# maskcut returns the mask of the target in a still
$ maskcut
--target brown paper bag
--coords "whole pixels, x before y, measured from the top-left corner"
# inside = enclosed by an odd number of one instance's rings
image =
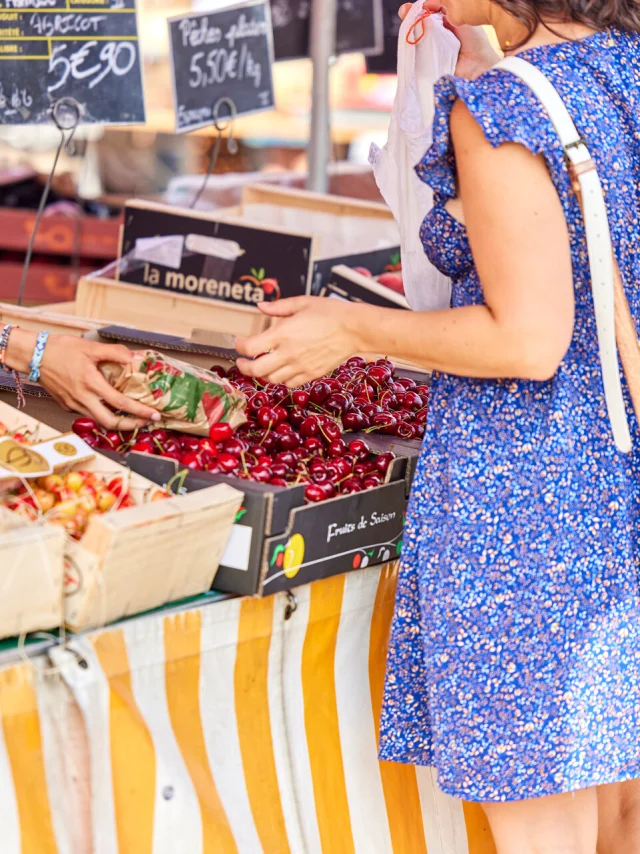
[[[232,386],[229,381],[215,373],[149,350],[139,354],[141,358],[126,366],[114,363],[103,363],[100,370],[114,388],[131,398],[151,407],[161,414],[163,420],[155,426],[206,437],[211,426],[218,422],[227,422],[234,428],[247,421],[244,413],[246,402],[244,395]]]

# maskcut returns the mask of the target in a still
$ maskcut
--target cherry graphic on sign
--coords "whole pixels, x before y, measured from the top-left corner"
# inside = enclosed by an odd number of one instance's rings
[[[399,253],[394,253],[390,258],[390,263],[385,266],[385,272],[398,272],[402,270],[401,257]]]
[[[256,286],[261,288],[268,299],[273,300],[279,299],[281,295],[278,280],[274,278],[266,278],[264,267],[260,269],[251,268],[251,275],[245,275],[240,278],[241,282],[246,281],[250,282]]]

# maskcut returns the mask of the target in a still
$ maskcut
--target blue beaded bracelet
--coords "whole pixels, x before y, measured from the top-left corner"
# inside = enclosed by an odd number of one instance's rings
[[[29,374],[28,378],[30,382],[37,383],[40,377],[40,367],[49,335],[49,332],[40,332],[38,335],[31,362],[29,368]]]

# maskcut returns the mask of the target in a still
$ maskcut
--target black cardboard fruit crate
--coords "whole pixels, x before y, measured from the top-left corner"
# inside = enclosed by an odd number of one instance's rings
[[[382,564],[400,555],[406,508],[421,442],[403,440],[377,433],[365,434],[351,433],[352,438],[364,438],[375,453],[393,452],[397,455],[382,486],[312,504],[305,503],[303,486],[278,487],[206,472],[186,470],[171,459],[129,452],[122,460],[135,472],[160,485],[172,484],[188,492],[222,482],[230,484],[245,494],[215,580],[216,590],[244,595],[267,595],[355,569]],[[234,355],[232,350],[192,342],[176,337],[117,327],[100,329],[100,337],[109,341],[119,341],[135,348],[152,347],[203,366],[216,362],[228,364]],[[36,405],[40,408],[54,403],[37,387],[26,392],[38,394]],[[428,384],[426,375],[403,369],[402,374]],[[71,417],[59,410],[65,420]],[[6,381],[10,388],[11,378],[7,376]]]
[[[364,438],[374,452],[383,453],[392,450],[397,456],[383,485],[350,495],[343,495],[314,504],[305,504],[304,487],[279,487],[203,472],[191,472],[180,477],[186,490],[202,488],[221,481],[228,482],[245,493],[245,498],[216,577],[216,590],[247,595],[270,594],[354,569],[381,564],[397,556],[401,548],[407,502],[421,442],[403,440],[377,433],[362,435],[353,432],[352,438]],[[101,340],[120,342],[135,348],[150,347],[205,367],[214,363],[230,365],[236,355],[234,349],[155,333],[112,326],[99,330]],[[165,484],[173,477],[178,478],[180,467],[176,462],[158,457],[130,453],[126,458],[131,468],[156,483]],[[402,369],[401,373],[428,385],[428,375]],[[202,340],[220,340],[218,334]]]
[[[420,446],[418,441],[404,442],[385,436],[365,437],[372,450],[381,453],[391,450],[397,455],[390,468],[387,482],[378,487],[312,504],[305,503],[303,486],[280,487],[203,472],[184,470],[173,460],[131,452],[125,456],[126,463],[132,470],[162,486],[169,483],[188,492],[224,482],[244,492],[244,499],[216,576],[215,587],[220,591],[245,595],[268,595],[356,569],[382,564],[400,556],[407,503]]]

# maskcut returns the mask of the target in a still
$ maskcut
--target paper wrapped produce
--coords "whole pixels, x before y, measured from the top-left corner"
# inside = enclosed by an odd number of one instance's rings
[[[234,428],[245,422],[245,398],[228,380],[214,373],[152,351],[144,351],[130,366],[107,362],[101,365],[102,374],[114,388],[131,398],[157,410],[162,415],[162,422],[155,425],[200,436],[207,436],[212,425],[218,422],[227,422]]]

